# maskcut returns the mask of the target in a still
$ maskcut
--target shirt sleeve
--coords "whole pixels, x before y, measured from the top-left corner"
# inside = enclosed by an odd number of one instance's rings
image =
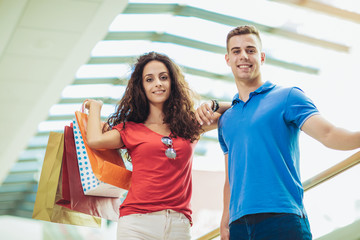
[[[127,143],[126,132],[124,128],[123,129],[124,123],[121,123],[117,125],[112,128],[112,130],[116,130],[120,133],[121,139],[124,144],[124,146],[120,148],[125,149],[128,144]]]
[[[223,155],[228,154],[228,148],[224,140],[222,132],[223,132],[221,117],[220,116],[218,127],[218,137],[219,143],[221,148],[224,153],[225,154]]]
[[[288,122],[294,124],[300,129],[305,122],[308,118],[314,115],[319,114],[318,110],[310,98],[307,97],[301,89],[295,87],[290,90],[288,97],[286,106],[285,119]]]

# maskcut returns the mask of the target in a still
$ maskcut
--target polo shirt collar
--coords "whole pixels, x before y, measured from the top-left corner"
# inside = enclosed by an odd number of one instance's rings
[[[274,88],[275,86],[276,85],[268,81],[265,82],[265,83],[253,92],[251,93],[256,94],[264,93]],[[234,97],[233,96],[232,105],[234,105],[240,102],[241,100],[239,98],[239,93],[236,93]]]
[[[254,93],[263,93],[268,91],[274,88],[275,86],[276,85],[268,81],[265,82],[265,83],[256,90],[255,89]]]

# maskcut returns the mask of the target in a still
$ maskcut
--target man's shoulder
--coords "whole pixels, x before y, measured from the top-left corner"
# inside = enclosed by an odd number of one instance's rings
[[[271,90],[274,91],[285,92],[289,92],[293,89],[296,88],[300,89],[298,87],[294,86],[289,86],[275,85],[275,87]]]
[[[286,97],[290,94],[294,92],[298,92],[303,93],[303,90],[300,88],[296,86],[284,86],[276,85],[270,92],[269,90],[269,95],[272,96],[282,96]]]

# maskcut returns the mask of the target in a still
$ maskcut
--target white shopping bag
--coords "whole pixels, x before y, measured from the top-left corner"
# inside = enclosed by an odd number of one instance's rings
[[[99,196],[110,197],[125,198],[128,191],[122,188],[117,187],[101,181],[94,175],[90,161],[88,157],[86,149],[83,138],[79,129],[78,123],[75,118],[73,121],[73,129],[76,148],[77,152],[77,156],[81,181],[83,188],[84,194],[87,195]]]

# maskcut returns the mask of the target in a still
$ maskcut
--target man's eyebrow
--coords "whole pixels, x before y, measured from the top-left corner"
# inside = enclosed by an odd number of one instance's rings
[[[246,49],[251,48],[257,49],[255,48],[257,47],[250,45],[245,47]],[[234,47],[230,49],[232,50],[230,51],[235,50],[241,49],[241,47]]]

